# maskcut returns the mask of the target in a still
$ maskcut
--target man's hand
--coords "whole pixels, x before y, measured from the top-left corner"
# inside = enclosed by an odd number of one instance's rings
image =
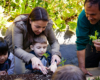
[[[52,64],[56,63],[54,62],[57,61],[57,66],[61,61],[61,60],[59,56],[57,55],[53,55],[52,57],[51,64]]]
[[[80,68],[84,73],[84,74],[92,76],[92,75],[88,70],[87,72],[86,68]]]
[[[97,51],[100,51],[100,39],[96,40],[93,41],[94,45],[95,46]]]
[[[86,70],[85,65],[85,49],[83,50],[77,51],[77,55],[79,64],[80,69],[85,73],[83,74],[87,74],[91,76],[92,76],[92,74]]]

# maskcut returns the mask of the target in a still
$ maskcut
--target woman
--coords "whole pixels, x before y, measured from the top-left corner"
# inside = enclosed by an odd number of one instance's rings
[[[35,7],[29,15],[21,15],[16,18],[15,19],[13,23],[8,29],[6,33],[5,39],[8,43],[10,50],[10,51],[14,51],[14,54],[25,62],[29,63],[31,60],[32,64],[32,67],[38,69],[42,69],[40,70],[44,73],[47,72],[45,67],[42,65],[41,61],[32,54],[30,54],[26,51],[24,50],[27,48],[29,48],[29,46],[33,41],[34,36],[40,35],[41,33],[46,35],[47,38],[49,43],[51,46],[52,59],[51,61],[52,65],[55,61],[56,59],[58,65],[60,63],[60,59],[61,55],[59,51],[59,44],[54,35],[54,33],[52,29],[52,25],[53,25],[52,21],[48,19],[48,15],[45,9],[40,7],[36,7],[36,9]]]

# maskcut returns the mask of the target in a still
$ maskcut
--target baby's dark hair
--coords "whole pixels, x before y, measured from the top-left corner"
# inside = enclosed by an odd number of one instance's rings
[[[34,37],[32,45],[34,45],[36,43],[46,43],[47,45],[47,39],[45,35],[41,34],[39,35],[38,35]]]
[[[6,55],[8,51],[8,45],[6,41],[1,37],[0,38],[0,55]]]
[[[79,67],[72,65],[66,65],[64,66],[58,67],[58,68],[54,74],[53,73],[52,80],[86,80],[86,76],[85,75],[81,70]]]

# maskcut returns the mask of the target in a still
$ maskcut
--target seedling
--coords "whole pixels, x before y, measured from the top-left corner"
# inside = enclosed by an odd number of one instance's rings
[[[97,76],[92,78],[88,77],[87,80],[100,80],[100,76]]]
[[[90,80],[90,78],[87,79]]]
[[[66,59],[62,58],[60,64],[62,64],[63,67],[64,65],[64,64],[66,61]]]
[[[48,53],[44,53],[43,56],[45,56],[47,59],[49,55]]]
[[[100,77],[99,76],[94,79],[96,80],[100,80]]]
[[[92,35],[88,36],[90,37],[90,40],[97,40],[97,37],[99,33],[98,33],[96,29],[95,34],[96,35]]]

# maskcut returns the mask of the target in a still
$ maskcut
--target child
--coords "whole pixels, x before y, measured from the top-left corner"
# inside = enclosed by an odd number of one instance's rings
[[[1,37],[0,38],[0,75],[5,75],[9,74],[7,75],[13,74],[14,70],[14,58],[13,54],[11,54],[8,50],[8,45],[6,41]],[[8,57],[9,55],[9,59]]]
[[[76,66],[72,65],[67,65],[59,67],[58,68],[54,74],[53,73],[52,80],[86,80],[86,78],[85,74],[81,71],[81,69]]]
[[[37,36],[34,38],[34,43],[30,47],[32,51],[30,53],[34,54],[37,58],[39,58],[44,66],[49,67],[51,71],[55,72],[56,69],[57,69],[57,65],[55,61],[55,64],[53,64],[51,65],[51,57],[52,57],[51,53],[48,52],[48,51],[46,51],[47,50],[47,47],[48,45],[47,45],[47,39],[46,36],[41,34],[40,36]],[[31,70],[31,72],[36,72],[39,71],[40,72],[39,70],[35,70],[32,68],[32,63],[31,62],[29,64],[26,63],[25,65],[26,69],[28,69]],[[42,70],[40,69],[40,70]],[[51,65],[51,66],[50,65]],[[50,66],[50,67],[49,66]]]

